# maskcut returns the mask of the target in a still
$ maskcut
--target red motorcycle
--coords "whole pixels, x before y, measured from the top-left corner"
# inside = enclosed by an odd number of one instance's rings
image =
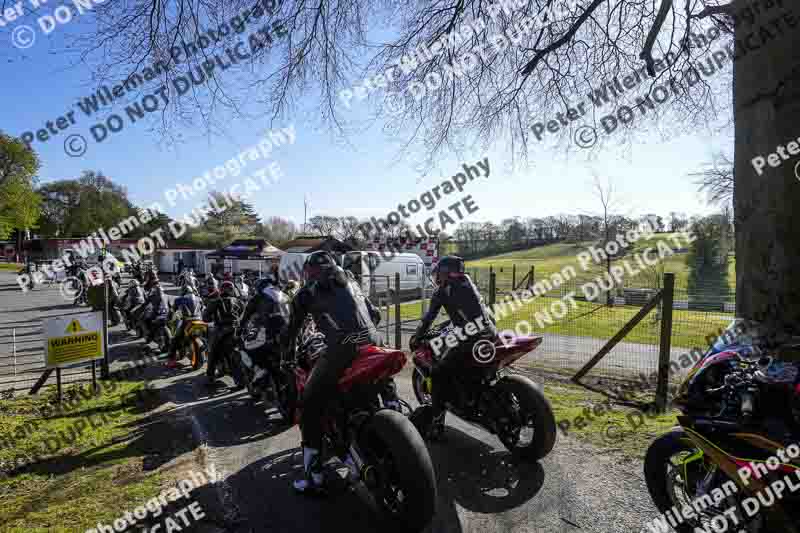
[[[510,451],[527,460],[537,460],[546,456],[553,449],[556,439],[556,428],[555,419],[551,406],[540,389],[527,377],[510,373],[509,366],[516,361],[539,346],[544,338],[540,336],[504,336],[505,341],[484,339],[475,344],[471,365],[453,379],[457,382],[452,387],[455,397],[447,399],[447,408],[462,419],[495,434]],[[431,340],[440,336],[446,336],[452,330],[449,321],[431,330],[419,340],[413,358],[415,368],[412,375],[413,390],[419,403],[423,405],[430,404],[432,387],[431,372],[437,356],[431,346]],[[428,421],[418,420],[418,428],[428,427]]]
[[[338,457],[351,465],[351,480],[364,483],[379,509],[405,531],[413,532],[422,531],[433,518],[437,500],[436,476],[427,447],[414,425],[400,412],[385,407],[381,394],[387,381],[402,370],[407,356],[401,351],[369,345],[360,347],[358,356],[339,381],[340,394],[331,402],[323,422],[324,429],[322,458]],[[314,363],[314,354],[300,348],[296,360],[287,370],[294,373],[296,389],[289,397],[289,401],[300,398]],[[288,405],[285,411],[295,413],[295,421],[299,423],[302,417],[302,403],[298,402],[295,409]]]

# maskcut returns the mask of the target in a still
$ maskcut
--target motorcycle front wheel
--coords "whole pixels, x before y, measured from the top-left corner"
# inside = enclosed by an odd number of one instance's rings
[[[403,415],[395,411],[384,409],[376,412],[362,431],[359,446],[364,455],[365,463],[360,475],[382,513],[388,519],[390,528],[414,533],[423,531],[431,521],[435,513],[438,496],[435,471],[427,448],[421,436],[412,423]]]
[[[412,386],[417,402],[421,405],[428,405],[432,403],[431,388],[431,381],[429,377],[425,377],[419,369],[415,368],[412,374]]]
[[[691,440],[683,428],[678,427],[656,439],[647,450],[644,465],[644,471],[647,487],[655,506],[663,513],[675,507],[679,509],[689,506],[704,494],[708,494],[713,488],[718,487],[729,480]],[[716,507],[712,505],[673,527],[679,533],[693,533],[697,530],[711,530],[712,520],[737,504],[734,495],[729,495],[730,501],[723,501]],[[736,530],[746,532],[763,531],[763,513],[759,513],[748,522],[740,508]]]

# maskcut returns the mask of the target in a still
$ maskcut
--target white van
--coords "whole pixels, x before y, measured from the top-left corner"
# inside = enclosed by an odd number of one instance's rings
[[[299,282],[303,280],[303,266],[306,259],[310,254],[304,253],[290,252],[292,253],[286,253],[281,256],[279,264],[279,280],[284,283],[290,280],[298,281]]]
[[[387,287],[394,288],[395,274],[400,273],[400,289],[401,293],[417,290],[425,286],[425,265],[421,257],[412,253],[381,253],[373,251],[355,251],[345,253],[342,258],[342,268],[351,271],[360,283],[362,290],[366,295],[373,295],[386,293]]]

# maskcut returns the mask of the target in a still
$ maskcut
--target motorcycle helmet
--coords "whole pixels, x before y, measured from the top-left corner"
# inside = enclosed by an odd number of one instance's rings
[[[305,260],[303,268],[303,277],[306,282],[321,281],[329,278],[337,264],[331,254],[325,251],[318,251],[310,254]]]
[[[220,287],[220,291],[223,297],[236,297],[236,290],[234,284],[230,281],[225,280]]]
[[[437,287],[443,284],[449,279],[463,277],[465,271],[465,267],[463,259],[457,256],[443,256],[432,268],[430,277],[433,284]]]
[[[209,276],[206,281],[206,285],[211,289],[217,289],[219,285],[218,280],[213,276]]]
[[[275,280],[271,276],[267,276],[267,277],[259,279],[257,283],[255,288],[257,293],[261,293],[264,290],[270,287],[275,287],[276,285]]]
[[[134,289],[139,287],[140,286],[139,282],[135,279],[134,279],[130,281],[128,287],[130,289]]]

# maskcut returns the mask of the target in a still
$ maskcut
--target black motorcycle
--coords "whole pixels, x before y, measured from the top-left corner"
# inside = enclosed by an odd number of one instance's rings
[[[135,326],[138,336],[145,339],[147,343],[151,342],[155,342],[160,353],[168,351],[172,340],[172,333],[168,325],[169,315],[169,310],[165,311],[148,320],[144,318],[140,319]],[[148,314],[146,310],[142,315],[142,318]]]

